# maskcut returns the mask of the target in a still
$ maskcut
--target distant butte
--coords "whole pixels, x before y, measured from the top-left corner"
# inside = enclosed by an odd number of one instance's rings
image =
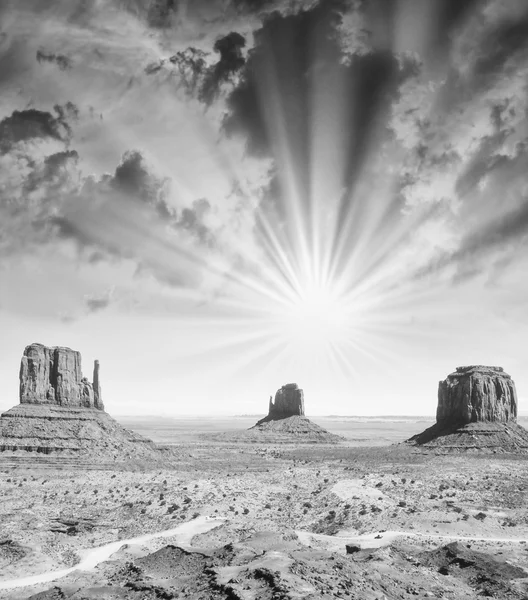
[[[313,422],[305,416],[304,399],[304,391],[295,383],[290,383],[283,386],[276,392],[274,402],[270,396],[268,415],[259,421],[246,432],[246,436],[253,436],[255,441],[266,441],[272,443],[336,443],[345,439],[340,436],[332,434]]]
[[[455,451],[480,450],[496,452],[528,452],[528,432],[517,423],[517,395],[515,385],[512,379],[501,367],[473,365],[458,368],[444,380],[439,382],[438,393],[438,401],[435,425],[408,440],[409,444],[448,452]]]
[[[283,386],[276,392],[274,402],[270,396],[269,402],[268,415],[257,423],[257,425],[272,420],[278,420],[294,416],[304,416],[304,391],[300,389],[296,383],[290,383]]]
[[[159,452],[151,441],[121,426],[104,411],[100,382],[99,362],[95,360],[92,383],[82,374],[80,353],[66,347],[49,347],[35,343],[25,348],[21,361],[19,379],[19,396],[20,404],[0,415],[0,452],[5,460],[7,454],[20,458],[27,458],[36,454],[53,455],[57,457],[83,457],[86,462],[94,463],[135,458],[152,458]]]

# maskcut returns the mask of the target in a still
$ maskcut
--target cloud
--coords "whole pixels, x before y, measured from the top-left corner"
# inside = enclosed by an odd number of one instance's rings
[[[21,111],[16,110],[9,116],[0,121],[0,153],[6,153],[16,144],[33,140],[50,139],[65,142],[71,137],[71,128],[67,121],[67,117],[75,113],[77,109],[73,104],[67,103],[64,107],[59,105],[54,106],[56,116],[49,112],[35,109],[29,109]]]
[[[36,56],[37,62],[41,63],[44,62],[56,64],[60,70],[64,71],[72,68],[72,61],[66,56],[61,54],[49,53],[42,50],[38,50]]]
[[[114,288],[109,288],[109,289],[99,294],[93,294],[84,296],[84,302],[88,313],[95,313],[103,310],[107,308],[111,303],[113,299],[114,293]]]

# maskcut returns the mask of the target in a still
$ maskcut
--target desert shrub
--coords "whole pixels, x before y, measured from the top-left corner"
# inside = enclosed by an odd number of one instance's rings
[[[192,502],[191,498],[187,497],[185,497],[183,501],[184,504],[190,504]]]
[[[307,508],[308,509],[312,508],[312,504],[309,502],[304,502],[303,507]]]
[[[250,512],[248,508],[244,508],[243,510],[243,514],[246,515]]]
[[[264,508],[269,509],[271,509],[271,505],[272,504],[268,503],[264,506]]]

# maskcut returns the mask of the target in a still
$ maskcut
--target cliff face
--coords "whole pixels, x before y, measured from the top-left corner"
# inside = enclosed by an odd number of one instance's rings
[[[94,384],[82,375],[80,353],[65,347],[47,347],[41,344],[31,344],[25,348],[20,367],[20,404],[50,404],[59,406],[93,408],[104,410],[99,380],[99,363],[95,360],[94,373]]]
[[[58,460],[57,464],[79,464],[88,465],[135,459],[159,459],[162,455],[151,441],[121,426],[105,412],[102,402],[98,360],[94,363],[93,383],[82,375],[80,353],[64,347],[47,347],[41,344],[32,344],[26,347],[21,361],[20,374],[20,404],[0,415],[0,452],[3,461],[9,461],[12,454],[18,460],[35,464],[35,454],[54,455],[46,465]]]
[[[510,376],[500,367],[470,366],[459,367],[443,381],[439,382],[437,414],[437,424],[446,425],[450,423],[463,424],[479,422],[503,422],[516,421],[517,413],[517,398],[515,385]]]
[[[459,367],[444,380],[439,383],[438,393],[437,420],[433,426],[407,440],[410,444],[422,446],[440,453],[461,452],[467,451],[528,453],[528,432],[516,423],[517,413],[517,398],[515,385],[510,376],[500,367],[478,366]]]
[[[268,417],[272,419],[281,419],[293,416],[304,416],[304,397],[303,390],[299,388],[297,384],[291,383],[281,387],[276,393],[274,403],[270,397],[269,408],[269,412]]]

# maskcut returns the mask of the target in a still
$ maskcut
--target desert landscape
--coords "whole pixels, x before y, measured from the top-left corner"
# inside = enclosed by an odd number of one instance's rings
[[[31,450],[13,447],[23,419],[29,429],[44,415],[19,417],[23,409],[39,407],[53,423],[55,411],[73,411],[87,385],[80,372],[80,356],[68,370],[74,353],[67,348],[49,349],[35,343],[26,349],[21,368],[21,404],[17,408],[16,427],[5,413],[1,418],[1,485],[0,597],[13,600],[104,599],[286,599],[347,598],[371,600],[415,598],[526,598],[528,594],[528,480],[526,448],[511,452],[494,446],[489,426],[518,427],[515,387],[507,394],[478,395],[509,376],[477,367],[439,383],[439,418],[444,416],[445,382],[457,381],[449,398],[457,397],[468,380],[475,391],[471,399],[479,418],[457,428],[471,427],[475,438],[483,428],[488,447],[449,449],[443,445],[413,444],[413,435],[429,428],[430,422],[408,418],[318,418],[316,429],[305,426],[303,391],[294,384],[281,388],[262,423],[274,422],[275,443],[266,429],[260,442],[254,432],[255,419],[248,416],[222,420],[123,419],[123,426],[135,428],[136,456],[118,455],[103,437],[84,448],[47,451],[45,430]],[[60,387],[46,391],[46,401],[42,403],[42,366],[52,354],[62,364]],[[117,439],[129,431],[116,424],[109,434]],[[77,412],[95,410],[89,402]],[[63,406],[52,403],[62,393]],[[318,440],[325,428],[330,438]],[[66,431],[71,433],[71,415]]]
[[[528,0],[0,0],[0,600],[528,600]]]

